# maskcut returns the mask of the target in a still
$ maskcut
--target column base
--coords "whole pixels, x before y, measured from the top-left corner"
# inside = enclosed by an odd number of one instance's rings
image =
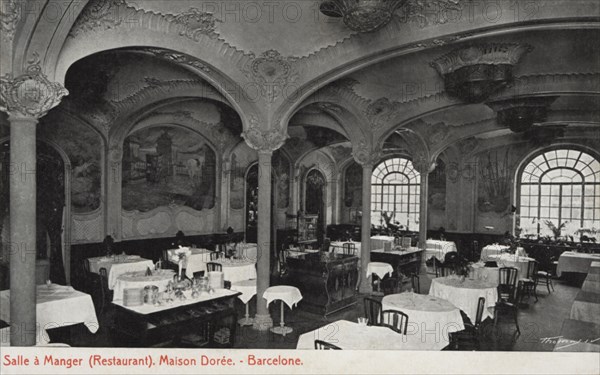
[[[373,291],[370,278],[363,278],[361,284],[360,284],[358,289],[361,294],[371,294]]]
[[[253,328],[260,331],[266,331],[273,327],[273,321],[270,315],[269,314],[263,315],[256,314],[254,318]]]

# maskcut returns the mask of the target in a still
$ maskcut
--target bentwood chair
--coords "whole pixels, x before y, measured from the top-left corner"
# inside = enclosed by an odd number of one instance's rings
[[[386,310],[382,312],[382,322],[381,326],[387,327],[393,330],[398,333],[406,335],[407,331],[408,319],[409,319],[408,315],[400,311],[394,310]]]
[[[103,312],[107,302],[112,301],[112,296],[113,292],[109,289],[108,284],[108,274],[106,268],[103,267],[99,269],[100,280],[101,302],[100,315]]]
[[[346,255],[355,256],[356,254],[356,247],[354,243],[344,243],[343,246],[343,254]]]
[[[457,350],[469,349],[478,351],[481,350],[480,340],[481,326],[483,314],[485,307],[485,298],[480,296],[478,302],[475,322],[472,323],[468,318],[463,320],[465,330],[451,333],[451,343],[452,349]]]
[[[550,249],[547,249],[547,252],[543,253],[539,260],[538,268],[537,277],[538,284],[542,283],[542,284],[546,285],[549,295],[551,292],[551,287],[553,292],[554,290],[552,279],[553,275],[553,266],[551,257],[548,254]]]
[[[382,306],[381,302],[371,298],[365,297],[364,300],[364,308],[365,316],[368,320],[367,324],[370,325],[377,326],[381,325],[382,321]]]
[[[520,298],[520,288],[515,287],[517,268],[500,268],[500,281],[498,287],[498,300],[495,305],[494,316],[494,326],[496,326],[498,321],[498,316],[502,313],[507,312],[512,315],[518,332],[520,335],[520,329],[518,323],[518,302]]]
[[[207,268],[207,272],[213,272],[217,271],[218,272],[222,272],[222,264],[213,262],[210,262],[206,263]]]
[[[210,253],[210,259],[211,261],[215,261],[223,257],[223,253],[219,251],[215,251]]]
[[[537,303],[538,299],[536,288],[537,290],[538,278],[538,268],[539,264],[536,260],[531,260],[528,264],[528,269],[526,277],[519,280],[520,287],[522,288],[521,297],[521,301],[526,291],[528,298],[531,297],[531,292],[535,297]]]
[[[341,348],[337,346],[321,340],[316,340],[314,341],[315,349],[318,350],[342,350]]]

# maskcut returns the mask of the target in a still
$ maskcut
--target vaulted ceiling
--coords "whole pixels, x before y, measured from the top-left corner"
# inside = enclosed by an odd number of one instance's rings
[[[3,47],[2,72],[17,74],[35,60],[50,79],[63,83],[71,93],[58,109],[75,113],[107,136],[127,131],[154,114],[179,113],[179,118],[195,116],[184,107],[199,102],[213,103],[219,110],[201,121],[220,125],[234,143],[244,129],[254,126],[281,131],[293,139],[307,141],[315,147],[364,141],[372,146],[397,144],[401,138],[411,153],[409,134],[421,140],[430,158],[467,139],[496,140],[498,145],[519,142],[535,133],[517,134],[498,122],[494,102],[535,97],[551,97],[545,118],[536,127],[563,125],[565,130],[557,134],[555,140],[597,137],[600,127],[600,17],[600,7],[596,1],[500,1],[485,5],[471,0],[410,0],[398,9],[389,24],[374,32],[362,33],[351,30],[338,18],[328,17],[319,12],[319,2],[303,1],[254,2],[178,0],[86,0],[63,2],[60,10],[51,9],[48,1],[39,1],[35,13],[5,6],[2,16]],[[516,45],[526,46],[526,51],[513,66],[514,81],[479,103],[468,103],[447,93],[444,79],[431,62],[458,50],[481,46]]]

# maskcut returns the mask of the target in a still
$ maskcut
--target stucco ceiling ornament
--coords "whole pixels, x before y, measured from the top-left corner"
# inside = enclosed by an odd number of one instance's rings
[[[460,149],[461,154],[466,155],[474,153],[479,145],[479,141],[474,137],[470,137],[461,141],[458,145],[459,151]]]
[[[283,57],[278,51],[271,49],[261,54],[260,56],[250,60],[244,65],[240,67],[243,73],[255,84],[260,87],[262,97],[269,103],[275,102],[281,95],[287,91],[293,90],[285,90],[298,79],[299,75],[293,63],[298,59],[291,57]]]
[[[33,54],[35,60],[31,61],[25,73],[13,79],[12,74],[8,74],[0,78],[0,110],[8,113],[13,116],[32,117],[38,119],[42,117],[50,110],[58,105],[63,97],[70,94],[61,84],[49,81],[42,71],[37,54]]]
[[[404,4],[408,0],[328,0],[322,2],[320,6],[320,11],[324,14],[331,17],[342,18],[345,25],[352,30],[358,32],[371,32],[379,29],[387,24],[392,20],[394,13],[398,7]]]
[[[250,119],[248,128],[243,131],[241,135],[249,146],[253,149],[260,152],[271,152],[280,148],[290,136],[282,129],[263,129],[257,117],[254,114]]]
[[[357,143],[353,144],[352,152],[352,156],[357,163],[364,166],[369,165],[373,166],[376,163],[381,159],[382,152],[380,148],[375,148],[367,143],[366,141],[362,140]]]
[[[198,42],[201,35],[206,35],[213,38],[217,36],[215,32],[217,22],[222,22],[222,21],[214,17],[212,13],[203,12],[196,8],[192,8],[189,10],[174,17],[174,22],[183,26],[183,30],[181,30],[179,34]]]
[[[178,64],[190,66],[198,69],[206,73],[210,73],[211,69],[207,65],[203,63],[199,60],[188,55],[167,50],[159,48],[144,48],[144,51],[150,53],[156,57],[160,58],[174,62]]]
[[[513,73],[513,68],[526,53],[530,52],[533,48],[527,44],[509,43],[491,43],[487,44],[472,45],[467,47],[456,49],[445,55],[441,56],[430,63],[444,79],[446,92],[451,96],[457,97],[469,103],[479,103],[485,100],[491,95],[511,84],[514,80]]]
[[[21,8],[24,3],[18,0],[2,0],[0,8],[0,30],[2,38],[9,41],[13,40],[16,28],[21,18],[22,12]]]
[[[449,134],[449,128],[444,122],[440,122],[429,126],[427,130],[427,134],[431,144],[439,144],[446,140]]]
[[[421,29],[430,25],[444,24],[452,19],[456,20],[453,16],[459,17],[463,10],[460,4],[462,0],[409,0],[399,9],[399,18],[404,22],[415,22]]]
[[[70,37],[75,37],[82,33],[85,33],[97,29],[106,30],[114,28],[122,24],[125,14],[119,15],[119,7],[128,7],[124,0],[92,0],[84,9],[76,21],[69,34]]]
[[[387,98],[383,97],[376,100],[368,105],[364,112],[367,117],[375,129],[383,126],[389,123],[390,120],[396,115],[398,111],[399,103],[391,101]]]

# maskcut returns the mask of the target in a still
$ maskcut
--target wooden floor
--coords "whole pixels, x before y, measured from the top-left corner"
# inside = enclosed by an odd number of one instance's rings
[[[552,351],[555,344],[545,343],[542,339],[559,335],[563,320],[569,317],[572,304],[580,288],[560,280],[554,280],[555,291],[549,294],[544,286],[538,288],[539,302],[535,303],[535,299],[531,297],[527,308],[521,309],[518,316],[521,334],[517,336],[515,327],[510,318],[500,322],[495,329],[489,320],[484,322],[482,350],[491,351]],[[325,318],[317,315],[305,312],[297,308],[290,311],[286,306],[285,315],[286,325],[292,326],[295,331],[285,337],[278,336],[268,332],[260,332],[248,327],[242,328],[238,326],[236,344],[236,348],[291,349],[295,349],[299,335],[335,321],[343,319],[354,321],[360,316],[364,316],[362,301],[363,296],[359,296],[359,303],[353,307],[340,311]],[[90,334],[84,326],[74,327],[71,336],[72,346],[99,347],[115,347],[122,346],[117,342],[113,342],[108,328],[112,319],[112,311],[108,309],[99,319],[102,328],[95,334]],[[426,294],[429,289],[432,275],[421,275],[421,293]],[[270,310],[275,324],[279,324],[279,303],[271,303]],[[244,305],[238,300],[239,317],[244,315]],[[255,296],[250,303],[252,316],[254,314]]]

